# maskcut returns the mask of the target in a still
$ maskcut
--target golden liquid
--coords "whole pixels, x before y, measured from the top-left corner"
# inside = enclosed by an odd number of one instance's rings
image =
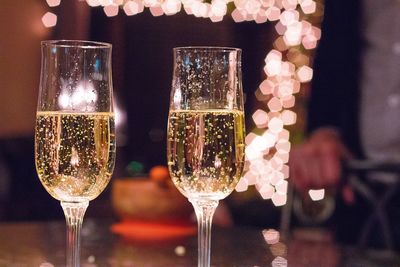
[[[191,199],[199,198],[220,199],[224,198],[232,192],[240,178],[243,170],[244,162],[244,115],[242,111],[222,110],[201,110],[199,111],[191,110],[189,111],[170,111],[168,125],[167,149],[168,165],[173,181],[179,190],[187,197]]]
[[[113,171],[115,160],[115,153],[116,147],[115,138],[114,113],[72,113],[50,112],[38,112],[36,119],[35,146],[35,162],[38,175],[42,183],[48,192],[55,198],[62,201],[76,202],[93,200],[105,189],[111,177]]]

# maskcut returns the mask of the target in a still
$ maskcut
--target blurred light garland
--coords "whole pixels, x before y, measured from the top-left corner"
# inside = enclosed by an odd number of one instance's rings
[[[176,14],[183,9],[187,14],[197,17],[208,18],[213,22],[220,22],[228,13],[228,6],[233,4],[234,8],[230,15],[235,22],[252,21],[257,23],[276,22],[275,29],[278,35],[274,43],[274,48],[266,55],[264,70],[266,77],[259,86],[255,94],[259,101],[266,104],[264,108],[255,111],[252,118],[257,128],[246,136],[246,171],[236,187],[236,191],[245,191],[253,184],[264,199],[271,199],[274,205],[279,206],[286,204],[289,172],[288,162],[291,145],[289,140],[290,134],[286,127],[296,123],[297,116],[293,109],[295,105],[295,99],[294,94],[298,93],[312,78],[314,70],[310,67],[312,54],[321,36],[320,24],[322,15],[322,6],[319,0],[213,0],[206,2],[202,0],[85,0],[90,7],[102,7],[108,17],[116,16],[122,11],[128,16],[136,15],[148,8],[153,16],[170,15]],[[48,12],[41,18],[45,27],[52,27],[56,25],[57,18],[55,14]],[[58,6],[61,0],[46,0],[50,7]]]

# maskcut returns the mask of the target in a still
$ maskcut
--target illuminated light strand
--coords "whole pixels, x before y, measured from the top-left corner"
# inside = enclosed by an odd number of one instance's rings
[[[242,191],[253,183],[263,199],[271,199],[274,205],[279,206],[286,204],[288,183],[285,179],[289,178],[289,168],[288,164],[290,148],[289,133],[284,127],[295,124],[297,119],[296,113],[289,109],[295,106],[295,94],[299,92],[302,84],[311,81],[313,74],[309,59],[311,50],[315,48],[321,36],[321,30],[302,17],[316,12],[316,2],[309,0],[282,0],[268,2],[267,18],[271,20],[277,20],[275,27],[278,36],[273,44],[275,48],[266,55],[264,71],[267,77],[259,86],[255,94],[257,99],[265,103],[269,112],[259,109],[253,113],[252,118],[258,129],[264,129],[263,134],[258,135],[251,131],[246,137],[246,158],[248,169],[238,184],[237,191]],[[242,8],[238,8],[234,18],[245,18],[247,15]],[[322,191],[310,195],[314,201],[319,200],[324,197]]]
[[[110,17],[123,13],[129,16],[139,14],[147,7],[153,16],[173,15],[183,10],[186,14],[209,19],[213,22],[221,21],[228,13],[228,5],[233,1],[234,8],[230,15],[235,22],[252,21],[257,23],[276,22],[275,29],[278,35],[273,44],[275,49],[271,50],[266,57],[264,69],[267,78],[262,81],[255,93],[258,100],[265,103],[265,110],[259,109],[254,112],[252,118],[257,128],[263,130],[262,134],[249,133],[245,140],[246,169],[236,188],[237,191],[245,191],[250,186],[255,186],[261,196],[265,199],[270,199],[277,207],[286,204],[289,172],[288,162],[290,149],[289,132],[285,127],[296,123],[297,116],[295,112],[288,109],[295,108],[295,94],[299,93],[301,86],[312,79],[313,71],[310,65],[311,54],[321,36],[321,30],[312,24],[312,20],[319,26],[321,15],[318,11],[316,0],[214,0],[207,2],[200,0],[85,0],[90,7],[102,7],[106,15]],[[49,12],[41,19],[46,27],[51,27],[56,24],[57,18],[55,14]],[[47,0],[49,6],[57,4],[58,0]]]
[[[299,21],[300,13],[307,14],[311,14],[315,12],[316,8],[316,4],[315,0],[212,0],[211,3],[200,0],[86,0],[87,4],[92,7],[102,6],[106,15],[110,17],[118,15],[114,8],[118,6],[122,8],[126,15],[130,16],[138,14],[144,11],[143,6],[150,9],[153,16],[170,15],[176,14],[183,9],[188,15],[193,15],[197,17],[209,18],[213,22],[221,21],[228,13],[228,4],[233,2],[235,9],[230,13],[235,22],[250,21],[254,21],[257,23],[264,23],[268,21],[280,21],[285,27]],[[312,43],[314,39],[308,35],[304,42]],[[49,1],[61,1],[59,0],[46,0]]]

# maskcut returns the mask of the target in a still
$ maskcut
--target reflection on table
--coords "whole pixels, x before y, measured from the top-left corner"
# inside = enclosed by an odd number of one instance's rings
[[[308,267],[312,266],[321,267],[372,267],[400,266],[400,256],[394,252],[380,251],[358,251],[348,247],[342,247],[335,243],[328,232],[318,229],[296,230],[289,241],[280,240],[279,232],[274,230],[241,227],[225,228],[214,226],[212,239],[212,266],[227,267],[251,267],[256,266],[289,267]],[[149,239],[145,240],[135,235],[129,237],[113,234],[110,229],[115,222],[100,220],[86,219],[82,231],[82,267],[111,266],[134,267],[184,267],[197,265],[197,237],[195,232],[168,239]],[[61,221],[53,222],[7,223],[0,224],[0,266],[38,267],[65,266],[65,223]]]
[[[115,235],[110,232],[111,222],[92,220],[88,219],[83,223],[82,236],[82,267],[97,266],[121,266],[125,267],[142,266],[162,267],[197,266],[197,240],[196,233],[171,239],[157,240],[141,240]],[[32,223],[5,223],[0,225],[0,266],[40,266],[44,267],[55,266],[65,266],[65,222]],[[247,228],[223,228],[213,227],[212,265],[217,266],[268,266],[272,260],[267,245],[264,240],[261,231]]]

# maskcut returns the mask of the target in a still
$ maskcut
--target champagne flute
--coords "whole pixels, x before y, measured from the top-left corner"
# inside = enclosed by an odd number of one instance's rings
[[[65,215],[67,226],[67,267],[80,267],[80,232],[84,214],[90,201],[96,198],[106,187],[111,177],[114,167],[116,147],[112,89],[111,60],[111,44],[86,41],[56,40],[54,41],[43,41],[41,45],[42,55],[40,84],[36,119],[35,138],[35,160],[36,168],[40,181],[49,194],[60,201]]]
[[[168,166],[173,182],[182,194],[186,196],[193,206],[196,214],[198,225],[198,267],[210,267],[211,226],[213,215],[220,200],[225,198],[232,192],[240,178],[244,167],[244,123],[243,100],[241,73],[241,50],[236,48],[210,47],[182,47],[174,49],[174,67],[168,124],[167,149]]]

